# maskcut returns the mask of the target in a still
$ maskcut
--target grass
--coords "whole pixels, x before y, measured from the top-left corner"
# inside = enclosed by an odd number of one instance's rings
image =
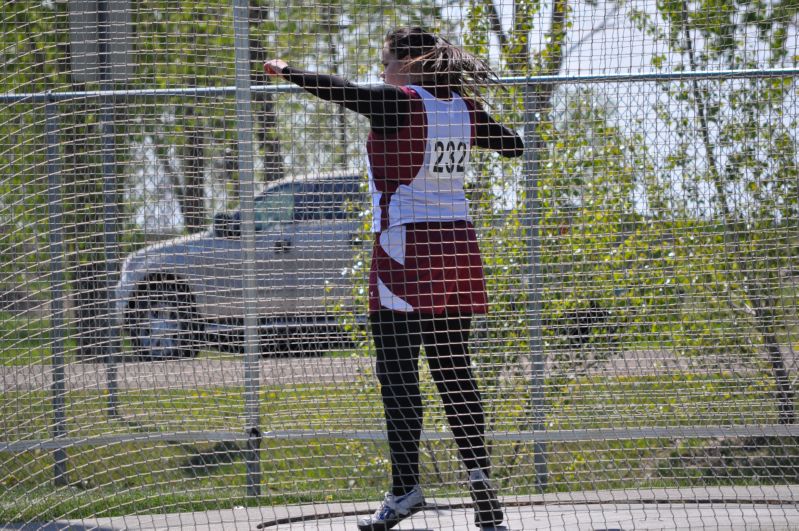
[[[252,504],[267,505],[316,501],[370,500],[385,489],[389,470],[384,442],[320,438],[311,440],[265,439],[261,451],[263,496],[257,500],[246,498],[243,453],[235,444],[219,442],[197,443],[158,442],[69,449],[69,486],[55,487],[52,481],[53,457],[47,452],[0,453],[0,523],[142,513],[219,509]],[[699,377],[686,375],[663,381],[650,377],[574,381],[549,387],[549,429],[571,429],[619,426],[709,425],[775,422],[769,376],[761,375],[742,381],[724,373]],[[547,446],[550,491],[742,483],[755,485],[785,480],[785,474],[711,477],[695,469],[696,459],[681,461],[680,455],[701,455],[709,445],[707,440],[641,440],[552,443]],[[124,391],[120,396],[121,420],[105,416],[106,395],[79,391],[66,394],[69,435],[77,437],[138,431],[205,430],[242,431],[245,398],[240,388],[210,388],[193,390]],[[262,429],[314,429],[324,431],[382,429],[382,413],[378,390],[370,377],[351,384],[291,386],[263,389],[259,397]],[[0,398],[0,417],[6,440],[48,438],[52,412],[47,392],[8,392]],[[536,493],[532,443],[500,442],[492,444],[492,461],[504,495]],[[462,472],[452,441],[425,441],[422,446],[423,480],[432,496],[463,495]],[[488,388],[485,393],[495,431],[523,429],[529,396],[523,392],[508,396]],[[427,430],[446,430],[446,422],[428,374],[423,371]]]
[[[3,346],[0,350],[0,366],[23,365],[36,364],[49,362],[51,354],[50,349],[51,342],[50,337],[50,320],[36,317],[32,314],[25,319],[8,312],[0,312],[0,340]],[[73,343],[67,347],[75,348]]]

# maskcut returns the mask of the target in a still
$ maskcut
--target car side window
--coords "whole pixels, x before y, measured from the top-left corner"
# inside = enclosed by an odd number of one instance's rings
[[[307,183],[298,190],[295,209],[295,219],[299,221],[320,220],[342,220],[350,216],[349,209],[349,204],[358,198],[358,182],[337,181],[331,182]]]
[[[318,198],[316,193],[315,186],[311,183],[304,183],[296,189],[294,216],[295,221],[308,221],[318,219]]]
[[[294,221],[295,200],[294,185],[290,183],[269,190],[255,200],[255,230],[261,231],[277,223],[284,223]]]

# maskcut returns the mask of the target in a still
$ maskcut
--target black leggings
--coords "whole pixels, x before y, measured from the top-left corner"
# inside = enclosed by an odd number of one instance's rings
[[[380,384],[385,413],[392,469],[392,494],[401,496],[419,483],[419,448],[423,419],[423,408],[419,385],[418,361],[421,346],[425,346],[425,352],[431,372],[445,407],[445,411],[462,459],[468,470],[478,468],[488,473],[489,461],[484,439],[485,423],[481,397],[472,373],[468,345],[471,319],[467,317],[443,317],[381,310],[370,315],[371,327],[377,355],[376,372]]]

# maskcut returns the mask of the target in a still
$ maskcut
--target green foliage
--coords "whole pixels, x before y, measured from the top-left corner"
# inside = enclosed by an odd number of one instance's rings
[[[69,86],[68,66],[65,62],[65,52],[68,47],[69,29],[66,3],[24,2],[3,2],[0,14],[2,18],[0,37],[0,83],[3,91],[24,92],[37,92],[64,88]]]
[[[791,269],[799,250],[799,193],[797,175],[796,129],[799,123],[795,112],[795,80],[789,78],[693,80],[662,85],[670,100],[657,108],[660,117],[677,136],[676,148],[663,154],[666,163],[663,181],[683,186],[658,186],[650,189],[656,216],[690,220],[701,219],[707,222],[692,222],[690,259],[679,266],[688,272],[692,266],[713,278],[714,282],[702,283],[700,291],[707,299],[723,301],[716,305],[725,324],[745,327],[729,334],[738,341],[738,352],[747,352],[753,335],[761,337],[755,350],[768,352],[785,412],[780,422],[793,422],[792,385],[780,368],[779,336],[791,327],[784,297],[794,295],[796,286],[783,283],[783,273]],[[658,15],[669,31],[650,33],[666,41],[686,71],[795,66],[798,58],[790,56],[785,35],[795,29],[796,3],[739,2],[732,0],[710,0],[697,2],[659,2]],[[643,27],[653,28],[657,23],[650,19]]]
[[[669,288],[663,279],[640,273],[650,268],[656,271],[664,253],[656,247],[661,243],[649,232],[652,227],[637,210],[635,204],[635,188],[641,174],[647,172],[646,149],[639,139],[611,124],[612,106],[590,90],[582,89],[563,93],[564,108],[557,110],[556,122],[542,126],[542,137],[550,148],[542,167],[539,187],[542,209],[542,256],[544,296],[545,337],[558,364],[556,370],[569,373],[606,358],[627,345],[618,345],[623,330],[625,344],[632,338],[644,340],[656,332],[653,319],[668,319],[669,315],[660,308],[661,298],[647,288]],[[580,321],[596,321],[582,326]]]
[[[704,82],[689,81],[663,85],[671,100],[657,108],[659,118],[675,136],[666,146],[650,149],[651,131],[619,125],[612,100],[602,98],[599,90],[558,90],[558,101],[566,102],[537,124],[536,136],[546,151],[536,151],[540,209],[543,319],[546,353],[557,373],[578,374],[627,348],[667,348],[685,355],[707,355],[729,360],[762,352],[751,335],[780,335],[789,325],[791,303],[783,298],[795,291],[780,278],[797,254],[797,162],[795,148],[794,81],[785,79],[715,80]],[[657,15],[632,10],[630,15],[642,30],[670,45],[684,60],[683,69],[746,68],[796,63],[786,52],[785,31],[792,23],[792,6],[712,1],[704,3],[659,2]],[[490,240],[500,242],[510,262],[523,250],[506,242],[529,237],[523,228],[525,212],[513,210],[500,223],[488,222]],[[469,43],[482,52],[494,28],[490,22],[491,7],[477,1],[471,6]],[[552,37],[531,63],[535,72],[557,73],[558,41]],[[514,293],[513,282],[530,273],[522,266],[506,277],[494,277],[493,294]],[[556,38],[569,26],[567,4],[554,17],[550,34]],[[499,319],[505,326],[514,326],[506,316],[524,314],[523,293],[519,304]],[[506,52],[514,47],[500,36],[502,65],[514,64]],[[515,116],[521,116],[521,96],[511,91],[510,101],[516,101]],[[514,334],[508,334],[509,342],[497,350],[513,353]],[[597,318],[598,322],[580,331],[579,319]],[[652,59],[663,67],[670,65],[664,55]],[[756,39],[742,37],[753,26]],[[487,263],[496,259],[489,244]],[[525,336],[523,324],[515,329],[520,338]],[[491,200],[479,204],[482,214]],[[519,358],[508,357],[509,367]],[[696,39],[691,47],[686,35]]]
[[[43,197],[47,187],[44,140],[41,136],[34,141],[33,135],[42,135],[44,115],[42,105],[25,104],[3,105],[0,109],[0,225],[0,271],[19,274],[37,261],[36,255],[30,251],[39,247],[46,241],[47,233],[39,223],[45,214]],[[63,54],[68,36],[64,6],[56,3],[51,9],[39,3],[23,2],[4,2],[1,10],[0,54],[0,91],[21,93],[51,90],[65,86],[67,79],[63,71]]]

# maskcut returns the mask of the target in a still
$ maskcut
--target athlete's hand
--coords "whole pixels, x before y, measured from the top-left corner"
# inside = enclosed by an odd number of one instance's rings
[[[282,77],[282,71],[284,67],[288,66],[286,62],[282,60],[278,59],[275,59],[264,62],[264,71],[267,76],[273,76]]]

